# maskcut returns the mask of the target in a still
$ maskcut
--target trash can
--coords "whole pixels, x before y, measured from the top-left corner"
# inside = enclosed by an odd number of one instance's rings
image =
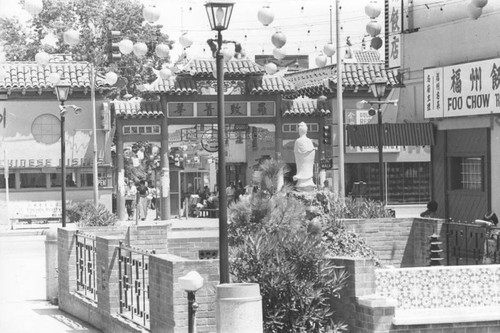
[[[254,283],[232,283],[218,285],[216,291],[216,315],[217,333],[263,333],[262,303],[262,298],[260,294],[260,288],[258,284]]]

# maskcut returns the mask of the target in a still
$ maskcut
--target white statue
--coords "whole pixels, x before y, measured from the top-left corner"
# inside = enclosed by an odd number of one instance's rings
[[[313,181],[314,171],[315,152],[317,148],[314,146],[312,141],[307,136],[307,125],[303,122],[301,122],[298,127],[300,137],[295,141],[294,148],[294,152],[297,169],[297,174],[292,178],[297,182],[296,186],[297,190],[308,191],[315,189],[315,184]]]

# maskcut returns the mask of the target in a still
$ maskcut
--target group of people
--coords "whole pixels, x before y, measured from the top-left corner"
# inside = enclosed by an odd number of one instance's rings
[[[158,219],[158,214],[157,203],[158,191],[154,184],[148,183],[144,180],[140,180],[138,185],[135,184],[133,180],[129,179],[125,190],[125,204],[129,220],[133,220],[137,208],[137,216],[141,221],[145,221],[147,217],[149,208],[156,211],[155,221]]]
[[[246,193],[246,190],[241,181],[238,181],[236,187],[234,183],[235,182],[230,182],[229,186],[226,189],[226,193],[228,204],[239,201],[240,197]]]

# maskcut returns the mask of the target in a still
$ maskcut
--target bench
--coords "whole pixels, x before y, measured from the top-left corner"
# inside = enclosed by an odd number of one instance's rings
[[[217,209],[202,209],[198,210],[198,217],[203,218],[218,218],[219,216],[219,210]]]

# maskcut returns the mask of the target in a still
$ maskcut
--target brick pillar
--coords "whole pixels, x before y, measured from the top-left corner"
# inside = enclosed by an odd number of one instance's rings
[[[69,230],[66,228],[58,228],[58,278],[59,284],[58,288],[59,300],[59,306],[63,309],[69,307],[71,302],[70,297],[70,293],[76,291],[76,263],[75,236],[76,230]]]
[[[119,294],[118,261],[118,252],[117,248],[122,237],[120,236],[96,236],[96,249],[97,253],[96,258],[98,304],[98,308],[106,318],[119,313]]]
[[[365,333],[389,333],[391,328],[392,322],[397,304],[396,300],[386,298],[374,295],[369,296],[362,296],[357,299],[358,304],[356,307],[356,325],[353,330],[354,332]]]

